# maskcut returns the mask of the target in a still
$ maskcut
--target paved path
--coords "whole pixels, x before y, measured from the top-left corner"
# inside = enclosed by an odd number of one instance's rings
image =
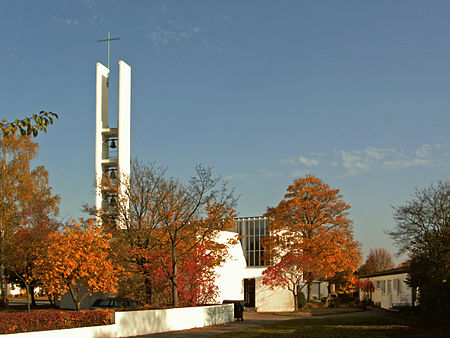
[[[389,316],[388,312],[383,310],[375,309],[376,310],[357,312],[336,314],[319,316],[307,316],[285,315],[279,315],[275,313],[267,313],[245,312],[244,315],[244,321],[234,321],[234,322],[221,325],[211,326],[186,330],[152,334],[139,336],[140,337],[147,337],[151,338],[158,337],[172,337],[176,338],[181,337],[185,338],[188,337],[208,337],[228,333],[234,331],[238,331],[259,326],[267,325],[276,322],[294,319],[316,319],[325,317],[330,318],[334,318],[351,316],[358,317]]]

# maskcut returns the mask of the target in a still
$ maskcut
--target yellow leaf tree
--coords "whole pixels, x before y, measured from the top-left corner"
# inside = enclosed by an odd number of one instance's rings
[[[85,297],[92,293],[101,292],[107,293],[116,291],[115,286],[118,281],[118,277],[122,269],[115,264],[114,254],[110,246],[110,235],[103,233],[101,228],[97,226],[91,220],[82,225],[75,222],[70,226],[65,226],[62,233],[55,233],[50,236],[47,250],[37,264],[38,275],[47,293],[57,295],[61,295],[69,291],[78,311]]]
[[[344,202],[338,190],[333,190],[318,178],[308,174],[305,178],[294,179],[293,184],[288,187],[285,197],[276,207],[269,208],[265,216],[269,218],[269,235],[262,240],[265,248],[265,260],[281,270],[277,273],[272,268],[266,272],[265,285],[281,285],[284,266],[289,266],[290,272],[295,271],[297,273],[294,284],[290,286],[290,290],[296,290],[302,280],[308,287],[308,301],[311,301],[312,294],[311,283],[315,280],[321,280],[329,278],[340,272],[349,271],[355,271],[359,264],[361,258],[359,243],[354,240],[353,235],[352,223],[348,216],[349,205]],[[298,290],[293,292],[295,297]],[[288,260],[289,264],[283,261]]]

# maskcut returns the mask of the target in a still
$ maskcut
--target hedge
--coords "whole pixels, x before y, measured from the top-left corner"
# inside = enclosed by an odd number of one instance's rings
[[[109,310],[102,310],[75,311],[34,311],[30,313],[24,312],[18,312],[0,313],[0,334],[14,333],[36,331],[63,329],[91,326],[103,325],[110,324],[109,320],[113,311]]]

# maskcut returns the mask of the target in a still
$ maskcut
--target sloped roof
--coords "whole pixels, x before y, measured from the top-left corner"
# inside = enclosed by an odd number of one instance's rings
[[[397,274],[406,273],[407,271],[405,267],[398,267],[400,268],[396,268],[382,271],[370,274],[359,276],[359,278],[363,278],[380,276],[389,275],[393,275]]]

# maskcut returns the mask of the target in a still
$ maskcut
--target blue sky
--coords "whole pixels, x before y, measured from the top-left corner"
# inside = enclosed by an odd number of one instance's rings
[[[198,163],[214,167],[214,172],[228,180],[240,197],[237,211],[240,216],[262,215],[268,206],[276,206],[293,179],[311,172],[339,190],[351,206],[356,238],[361,242],[365,253],[371,248],[383,247],[395,253],[392,242],[382,231],[393,226],[392,207],[409,200],[416,187],[421,188],[441,179],[448,179],[450,166],[450,122],[449,33],[450,2],[444,1],[77,1],[0,1],[0,75],[0,107],[3,118],[11,119],[42,110],[57,112],[61,117],[48,132],[37,137],[41,150],[35,164],[47,166],[55,192],[61,195],[61,216],[68,219],[84,216],[80,210],[82,203],[94,203],[95,62],[106,63],[106,45],[95,42],[105,38],[108,31],[120,40],[111,42],[111,68],[110,115],[117,110],[117,62],[123,58],[132,68],[132,156],[167,167],[171,175],[186,181]]]

